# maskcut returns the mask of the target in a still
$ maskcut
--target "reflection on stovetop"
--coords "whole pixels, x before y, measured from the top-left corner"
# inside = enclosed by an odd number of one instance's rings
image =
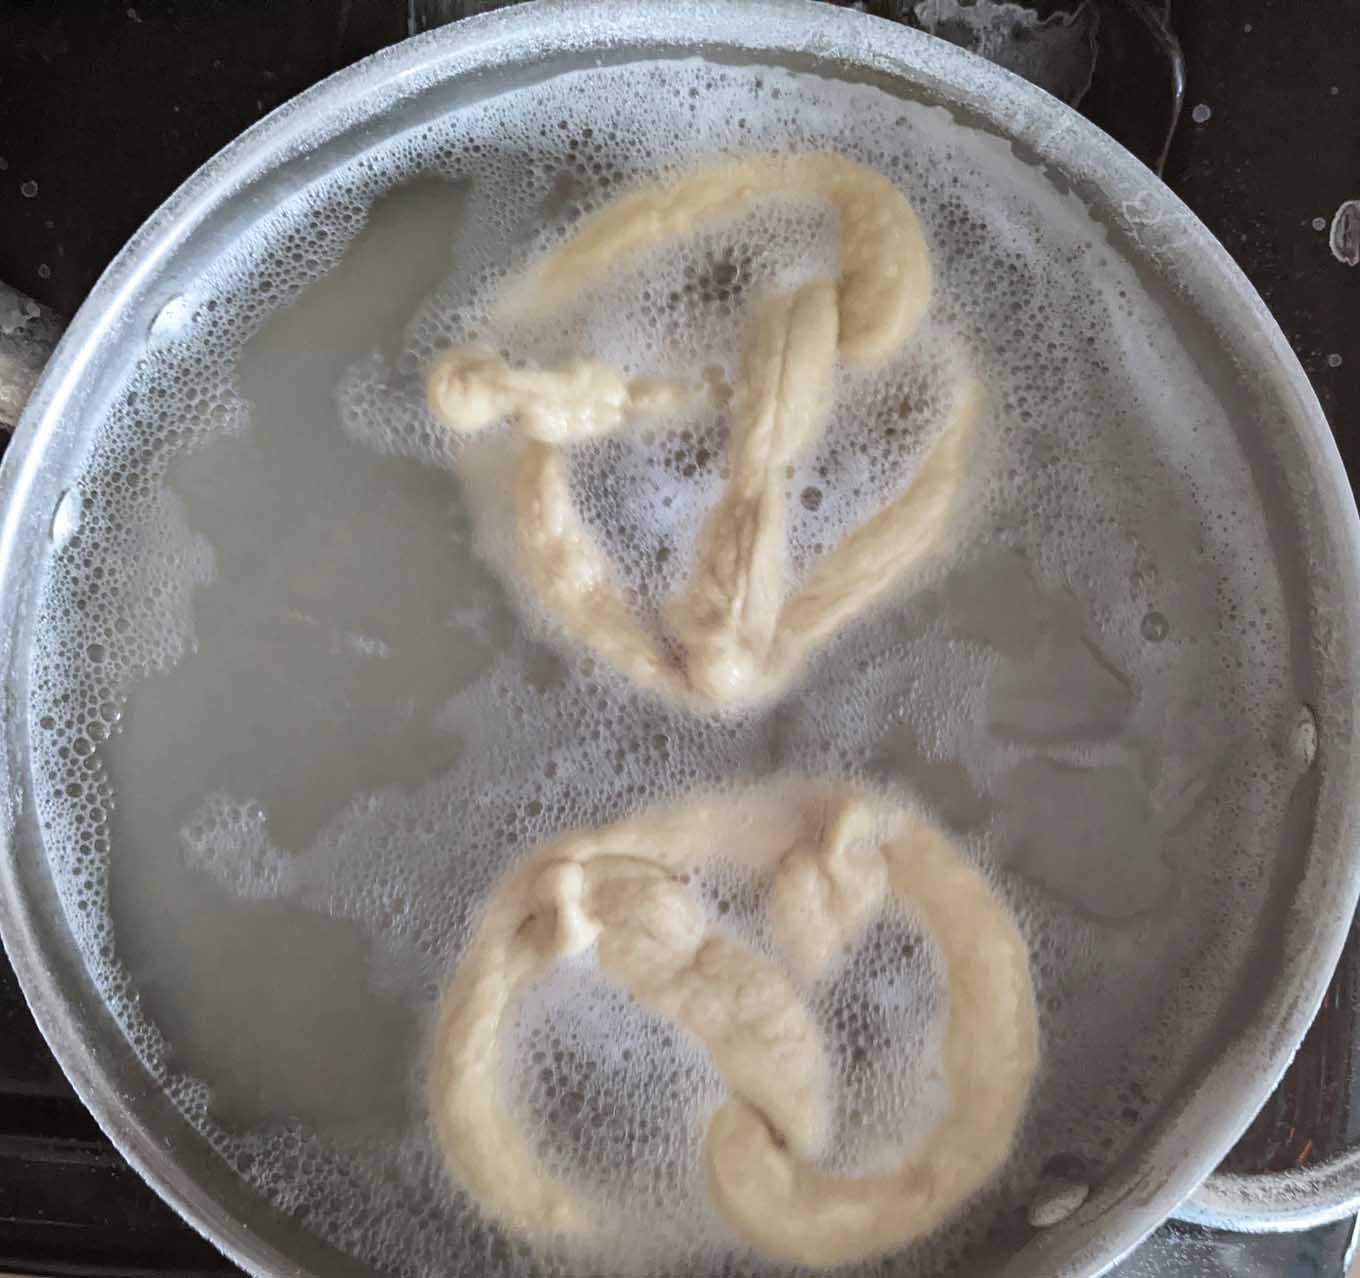
[[[1360,278],[1330,254],[1326,230],[1335,209],[1358,193],[1353,120],[1360,86],[1360,7],[1343,0],[1311,0],[1306,8],[1271,0],[1195,5],[1186,0],[1026,0],[1026,11],[1000,0],[862,0],[857,6],[928,29],[1002,62],[1077,105],[1164,176],[1234,253],[1272,307],[1320,393],[1348,463],[1360,462],[1360,330],[1353,321]],[[63,314],[73,311],[111,255],[178,182],[246,125],[332,70],[419,27],[502,0],[349,0],[333,7],[279,0],[269,5],[269,40],[259,40],[260,9],[231,0],[88,1],[80,6],[23,6],[16,1],[0,14],[0,119],[14,125],[0,142],[0,278]],[[8,966],[0,958],[0,1275],[143,1278],[168,1274],[220,1278],[238,1273],[149,1191],[103,1137],[60,1073],[31,1021]],[[1355,1035],[1351,976],[1360,969],[1360,944],[1353,938],[1344,973],[1289,1077],[1233,1156],[1237,1170],[1300,1165],[1360,1132],[1345,1052]],[[1117,1278],[1341,1278],[1352,1247],[1354,1224],[1350,1221],[1305,1233],[1251,1239],[1169,1223],[1113,1271]],[[1184,49],[1186,111],[1179,124]]]

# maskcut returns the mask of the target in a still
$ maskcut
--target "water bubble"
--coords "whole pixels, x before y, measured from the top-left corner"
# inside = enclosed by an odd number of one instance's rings
[[[1169,632],[1169,623],[1167,619],[1161,612],[1153,610],[1146,613],[1140,624],[1140,631],[1144,639],[1150,642],[1159,642],[1165,639]]]
[[[1211,118],[1212,110],[1210,106],[1204,103],[1200,103],[1194,107],[1191,113],[1191,117],[1194,123],[1199,124],[1204,124]]]
[[[1290,738],[1290,752],[1304,769],[1310,768],[1315,759],[1318,742],[1318,732],[1316,720],[1312,709],[1305,705],[1299,707]]]
[[[54,549],[60,550],[68,543],[71,537],[79,529],[83,504],[82,494],[78,488],[73,487],[63,492],[55,508],[50,528],[50,536]]]
[[[1054,1179],[1045,1182],[1029,1206],[1026,1213],[1029,1224],[1035,1228],[1051,1228],[1071,1216],[1089,1197],[1090,1187],[1086,1181],[1066,1181]]]
[[[1339,206],[1331,222],[1329,245],[1334,256],[1341,264],[1352,266],[1360,265],[1360,199],[1349,199]]]
[[[177,295],[166,302],[151,322],[148,331],[149,338],[161,338],[170,337],[182,332],[191,320],[193,307],[189,299],[182,295]]]

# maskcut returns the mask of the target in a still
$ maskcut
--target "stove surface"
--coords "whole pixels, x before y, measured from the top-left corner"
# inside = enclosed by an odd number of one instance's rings
[[[866,6],[978,48],[1074,101],[1163,175],[1231,251],[1270,305],[1318,390],[1354,482],[1360,467],[1360,272],[1347,265],[1360,225],[1336,214],[1360,193],[1360,7],[1349,0],[1238,0],[1204,4],[1185,0],[1029,0],[1042,18],[1070,10],[1072,22],[1046,22],[1043,48],[1008,46],[979,14],[1011,7],[989,0],[874,0]],[[346,0],[332,6],[301,0],[151,0],[52,5],[0,0],[0,279],[61,314],[73,314],[110,257],[174,187],[246,126],[326,74],[404,35],[459,12],[461,0]],[[0,1275],[229,1275],[237,1272],[157,1199],[121,1159],[77,1100],[36,1032],[8,965],[0,957]],[[1354,1037],[1353,975],[1360,963],[1355,935],[1334,995],[1286,1083],[1233,1157],[1240,1169],[1293,1166],[1360,1131],[1347,1054]],[[1119,1278],[1341,1278],[1351,1249],[1354,1221],[1304,1233],[1257,1239],[1168,1224],[1115,1271]],[[1176,45],[1160,27],[1166,17],[1183,53],[1184,93],[1180,94]]]

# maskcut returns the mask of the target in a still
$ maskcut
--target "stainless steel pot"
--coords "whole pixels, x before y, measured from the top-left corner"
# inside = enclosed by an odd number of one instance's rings
[[[4,842],[0,868],[0,932],[35,1016],[75,1087],[119,1148],[166,1200],[244,1269],[262,1275],[360,1272],[255,1198],[219,1160],[142,1070],[80,961],[55,896],[32,797],[26,667],[34,593],[49,546],[52,518],[100,409],[162,308],[201,264],[226,248],[279,199],[381,139],[514,84],[603,61],[695,55],[767,64],[921,91],[1025,148],[1090,202],[1146,270],[1171,276],[1250,386],[1256,411],[1241,433],[1291,581],[1301,682],[1307,689],[1317,744],[1293,843],[1278,859],[1274,905],[1239,981],[1228,1035],[1143,1143],[1069,1218],[1024,1242],[1004,1271],[1016,1278],[1097,1274],[1112,1264],[1196,1191],[1263,1102],[1306,1030],[1340,950],[1360,891],[1356,731],[1360,524],[1330,433],[1305,376],[1263,304],[1219,244],[1153,175],[1071,110],[1009,74],[921,34],[843,10],[785,0],[599,4],[571,0],[531,5],[463,23],[386,51],[318,86],[258,124],[185,184],[119,255],[73,322],[27,408],[0,478],[0,597],[3,601],[4,736],[0,746]],[[1223,1181],[1194,1211],[1229,1225],[1242,1204]]]

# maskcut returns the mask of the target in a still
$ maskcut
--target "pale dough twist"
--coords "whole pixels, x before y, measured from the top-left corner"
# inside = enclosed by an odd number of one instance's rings
[[[930,301],[931,277],[924,234],[911,206],[890,180],[861,164],[831,153],[794,156],[761,156],[721,161],[695,170],[678,180],[628,194],[590,218],[567,244],[550,256],[511,293],[506,309],[514,314],[549,315],[611,270],[644,251],[692,234],[703,225],[736,215],[756,200],[773,196],[815,197],[826,201],[837,211],[841,232],[841,274],[837,291],[841,353],[853,364],[868,366],[880,361],[906,341],[924,315]]]
[[[924,236],[911,206],[891,182],[861,164],[830,154],[723,161],[669,184],[628,195],[597,214],[510,293],[501,310],[515,316],[545,317],[629,258],[770,195],[811,195],[827,200],[838,213],[842,235],[840,279],[812,282],[792,295],[767,300],[754,323],[735,402],[728,486],[700,530],[692,581],[667,614],[684,659],[679,666],[636,619],[610,564],[572,505],[564,444],[612,432],[638,418],[675,412],[686,400],[682,386],[657,379],[629,379],[593,361],[575,361],[555,370],[514,369],[485,347],[460,347],[443,356],[430,373],[430,408],[455,430],[473,432],[506,417],[524,433],[514,482],[521,571],[532,593],[562,628],[644,687],[703,706],[739,705],[766,699],[786,685],[811,651],[878,598],[935,542],[963,476],[962,456],[981,398],[971,379],[958,388],[947,428],[904,493],[832,551],[793,598],[786,597],[785,471],[825,426],[836,358],[869,367],[897,349],[917,327],[930,301],[931,278]]]
[[[710,1189],[726,1219],[739,1234],[765,1255],[807,1266],[833,1266],[896,1249],[936,1228],[992,1177],[1008,1155],[1038,1065],[1038,1020],[1024,940],[988,883],[939,830],[861,794],[844,798],[819,853],[800,848],[786,858],[776,879],[771,907],[777,934],[803,972],[812,976],[834,961],[872,919],[889,886],[901,904],[915,913],[942,954],[948,1004],[942,1054],[952,1104],[921,1151],[884,1176],[840,1177],[822,1172],[785,1146],[775,1125],[753,1105],[738,1097],[715,1113],[706,1146]]]
[[[763,786],[741,800],[713,799],[650,812],[599,831],[569,835],[545,847],[497,890],[440,1006],[429,1098],[444,1153],[455,1175],[491,1215],[532,1233],[589,1234],[599,1223],[588,1204],[543,1167],[500,1093],[498,1054],[502,1026],[519,990],[560,958],[596,946],[599,969],[651,1009],[676,1021],[707,1046],[732,1094],[710,1123],[704,1148],[708,1182],[716,1204],[739,1236],[768,1256],[808,1265],[835,1265],[894,1249],[936,1227],[991,1177],[1007,1156],[1038,1061],[1037,1018],[1024,941],[984,878],[941,833],[901,806],[864,790],[797,779]],[[953,1102],[923,1151],[888,1175],[861,1178],[828,1176],[811,1163],[827,1136],[826,1066],[813,1024],[796,987],[774,965],[713,930],[677,876],[718,853],[738,854],[753,870],[773,869],[770,910],[775,936],[803,980],[816,980],[852,945],[892,895],[917,914],[942,953],[947,989],[944,1064]]]
[[[494,351],[474,345],[458,348],[445,354],[431,372],[427,394],[447,421],[463,433],[474,433],[506,417],[514,417],[532,439],[552,445],[610,433],[635,417],[676,412],[685,401],[684,387],[661,379],[628,379],[603,364],[585,360],[574,361],[556,370],[511,369]]]
[[[686,652],[688,681],[700,695],[719,705],[761,695],[769,678],[768,660],[779,633],[786,581],[785,471],[821,426],[830,397],[838,328],[835,289],[825,282],[768,302],[757,323],[738,393],[729,454],[730,477],[723,495],[707,517],[698,537],[695,566],[688,591],[671,611],[671,626]]]
[[[456,1176],[491,1214],[530,1232],[584,1233],[595,1223],[588,1205],[542,1166],[502,1097],[498,1054],[502,1024],[519,990],[559,960],[596,944],[599,968],[653,1010],[676,1021],[706,1044],[733,1092],[751,1097],[797,1150],[814,1153],[825,1127],[824,1064],[814,1026],[791,983],[775,966],[707,927],[702,912],[675,876],[707,859],[726,834],[749,827],[755,842],[772,846],[789,822],[782,812],[756,826],[729,802],[719,801],[651,813],[603,830],[569,835],[547,846],[497,890],[441,1004],[430,1083],[431,1108],[444,1152]]]

